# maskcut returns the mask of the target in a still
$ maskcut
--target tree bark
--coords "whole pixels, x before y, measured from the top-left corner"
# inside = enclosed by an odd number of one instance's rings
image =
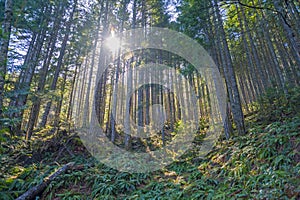
[[[231,86],[232,94],[231,108],[233,116],[233,119],[236,125],[237,129],[239,135],[245,135],[244,116],[242,110],[239,92],[238,90],[237,83],[233,67],[231,56],[230,54],[228,45],[225,32],[223,27],[223,23],[219,8],[217,2],[218,4],[217,0],[214,0],[214,4],[216,11],[218,23],[219,30],[223,45],[226,62],[227,65],[225,65],[224,72],[228,75],[224,77],[230,79],[226,82]]]
[[[20,132],[22,127],[21,126],[21,122],[25,123],[23,114],[24,114],[25,107],[30,89],[30,85],[31,85],[35,70],[39,60],[44,43],[47,32],[49,20],[46,16],[51,12],[51,10],[50,6],[42,8],[44,9],[43,15],[40,18],[40,22],[39,27],[40,31],[38,33],[34,33],[32,39],[31,43],[31,47],[28,51],[23,65],[24,67],[20,75],[18,84],[16,85],[17,90],[20,90],[20,94],[17,96],[16,101],[15,101],[13,106],[14,106],[20,109],[20,110],[15,113],[13,117],[16,118],[20,118],[20,122],[16,124],[14,128],[15,132]]]
[[[37,195],[41,194],[52,181],[60,175],[69,169],[73,166],[74,166],[74,162],[71,162],[65,165],[60,168],[55,172],[48,177],[43,180],[43,182],[38,185],[31,188],[22,195],[17,198],[16,200],[28,200],[35,199]]]
[[[5,13],[3,25],[3,32],[0,39],[0,118],[2,117],[3,109],[4,89],[6,72],[7,70],[7,59],[8,49],[11,32],[13,13],[12,9],[13,7],[13,1],[11,0],[6,0],[5,3]],[[1,122],[0,124],[0,130],[1,128]]]
[[[288,25],[286,19],[284,19],[282,15],[279,16],[281,24],[283,28],[286,33],[289,44],[292,50],[292,53],[296,62],[299,67],[300,65],[300,46],[299,48],[300,42],[298,37],[297,39],[297,35],[289,24]],[[280,3],[281,0],[273,0],[275,9],[281,13],[284,13],[283,8]]]
[[[69,38],[71,27],[73,23],[73,18],[75,11],[77,7],[77,0],[74,1],[74,6],[70,16],[70,18],[67,24],[65,36],[64,36],[60,53],[58,60],[57,67],[56,67],[54,75],[50,89],[54,91],[56,88],[57,83],[63,62],[63,58],[65,54],[66,49]],[[45,109],[40,126],[44,128],[47,122],[47,120],[50,110],[52,103],[51,99],[46,105]]]
[[[47,75],[51,60],[54,52],[58,34],[60,22],[63,14],[59,14],[59,16],[55,18],[54,24],[53,26],[53,30],[49,39],[49,44],[48,42],[46,57],[44,61],[43,66],[40,70],[39,73],[40,75],[37,89],[36,91],[37,95],[36,99],[33,103],[29,119],[27,126],[26,135],[31,135],[34,128],[39,114],[41,102],[41,100],[38,95],[44,90]],[[59,13],[62,13],[64,9],[64,6],[58,7]]]

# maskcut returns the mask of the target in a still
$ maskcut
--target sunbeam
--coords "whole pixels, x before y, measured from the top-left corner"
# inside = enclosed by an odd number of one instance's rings
[[[105,40],[105,45],[112,53],[116,53],[120,48],[121,47],[121,43],[120,38],[119,38],[115,36],[115,33],[112,29],[111,34],[111,36]]]

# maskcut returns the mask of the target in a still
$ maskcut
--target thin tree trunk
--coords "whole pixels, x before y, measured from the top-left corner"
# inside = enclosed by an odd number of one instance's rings
[[[221,36],[224,49],[225,56],[227,64],[224,71],[228,74],[227,78],[229,78],[228,84],[229,83],[230,83],[233,97],[232,96],[231,108],[233,115],[233,119],[236,125],[237,129],[239,135],[245,135],[244,116],[242,110],[240,99],[240,97],[238,89],[235,75],[232,62],[231,57],[229,50],[225,32],[223,26],[222,22],[222,18],[218,7],[217,0],[214,0],[214,4],[216,8],[216,12],[218,21],[218,24],[220,32],[220,36]]]
[[[55,90],[56,88],[57,83],[63,62],[63,58],[66,50],[68,39],[69,41],[69,37],[72,23],[73,23],[73,18],[75,11],[77,7],[77,0],[74,1],[74,6],[70,16],[70,18],[67,24],[65,36],[64,36],[60,53],[58,60],[57,67],[56,67],[50,90]],[[40,126],[44,128],[46,126],[47,120],[50,110],[52,103],[51,99],[46,105],[45,109]]]
[[[7,60],[8,48],[10,39],[12,23],[13,13],[12,8],[13,10],[13,0],[6,0],[5,3],[5,13],[4,20],[2,28],[2,34],[0,38],[0,119],[2,116],[3,103],[4,95],[4,91],[5,79],[7,68]],[[0,130],[1,128],[1,123],[0,125]]]
[[[78,72],[79,64],[76,63],[76,68],[75,66],[74,74],[71,85],[71,90],[70,95],[69,102],[68,106],[69,105],[67,114],[67,118],[69,122],[69,126],[70,124],[70,122],[72,118],[73,112],[74,101],[75,95],[76,94],[75,91],[76,86],[75,81],[77,84],[76,80]]]
[[[20,123],[17,123],[14,128],[17,133],[21,130],[21,122],[25,123],[24,122],[23,116],[24,112],[24,107],[26,104],[31,82],[34,75],[34,72],[38,63],[39,59],[42,49],[47,32],[46,28],[44,26],[48,24],[49,20],[44,21],[43,16],[41,22],[40,27],[41,31],[40,32],[35,39],[34,37],[33,40],[33,47],[32,49],[28,51],[24,64],[25,68],[23,72],[20,76],[19,81],[17,88],[22,91],[26,91],[25,94],[20,94],[16,100],[15,105],[16,107],[22,109],[13,115],[15,118],[19,118],[21,119]],[[49,8],[46,8],[44,14],[45,15],[47,15],[49,11]]]
[[[254,96],[256,97],[260,94],[262,94],[262,88],[263,88],[260,83],[262,83],[257,79],[257,75],[258,74],[254,73],[253,66],[254,68],[254,62],[253,64],[252,58],[250,54],[250,50],[248,46],[246,36],[245,38],[245,33],[244,26],[242,20],[241,13],[239,13],[239,10],[237,4],[236,7],[238,14],[238,18],[241,30],[241,34],[244,48],[245,48],[246,57],[248,62],[248,67],[246,67],[247,71],[251,71],[253,79],[250,84],[251,87],[255,92]]]
[[[40,75],[37,89],[36,91],[37,95],[36,99],[33,103],[30,114],[29,119],[27,126],[26,135],[31,135],[35,125],[38,118],[39,112],[40,111],[41,99],[37,96],[44,90],[45,82],[46,84],[46,79],[51,60],[54,53],[56,43],[59,29],[60,21],[63,14],[60,14],[55,20],[53,27],[53,30],[49,39],[49,44],[48,42],[46,57],[44,60],[43,67],[40,69],[39,73]],[[60,13],[63,11],[64,7],[62,5],[59,9]]]
[[[59,132],[60,120],[60,116],[62,108],[62,106],[64,95],[66,83],[67,79],[68,69],[66,69],[63,76],[63,81],[60,91],[60,96],[58,101],[57,104],[55,112],[54,124],[53,122],[54,129],[55,127],[57,132],[58,130]]]
[[[244,8],[242,7],[241,6],[242,17],[243,15],[244,24],[246,29],[246,33],[248,37],[251,49],[251,50],[254,60],[257,71],[260,77],[260,79],[256,81],[261,81],[260,87],[263,87],[262,90],[266,89],[269,85],[269,81],[269,80],[265,74],[262,68],[263,66],[261,63],[260,59],[258,55],[257,49],[254,42],[247,20],[247,19]],[[266,82],[264,81],[268,81],[268,82]]]
[[[289,42],[289,44],[292,50],[292,55],[293,55],[296,62],[299,67],[300,65],[300,46],[299,48],[300,42],[298,37],[297,39],[297,34],[295,33],[294,32],[289,24],[288,25],[286,19],[283,18],[285,17],[281,15],[279,16],[281,24],[283,28],[287,35],[287,38]],[[284,13],[283,8],[280,3],[281,0],[273,0],[274,5],[275,9],[279,11],[280,13]]]
[[[132,102],[131,97],[127,97],[129,98],[128,103],[126,99],[125,115],[125,119],[124,123],[125,132],[124,143],[125,147],[127,150],[131,148],[131,141],[130,143],[131,138],[130,134],[131,130],[130,123],[130,111],[132,106]],[[133,64],[134,60],[134,55],[128,65],[127,87],[127,94],[132,91],[132,86],[133,82],[132,80],[133,76],[133,72],[132,71],[134,66],[130,66]],[[135,29],[136,25],[137,9],[137,0],[133,0],[133,6],[132,13],[133,11],[132,25],[132,29]]]

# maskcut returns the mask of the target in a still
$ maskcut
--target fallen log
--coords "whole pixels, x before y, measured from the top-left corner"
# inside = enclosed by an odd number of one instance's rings
[[[49,184],[52,181],[61,174],[70,168],[74,165],[74,162],[71,162],[67,164],[58,169],[58,170],[49,176],[44,179],[43,182],[38,185],[31,188],[22,195],[17,198],[16,200],[28,200],[35,199],[35,197],[43,192]]]

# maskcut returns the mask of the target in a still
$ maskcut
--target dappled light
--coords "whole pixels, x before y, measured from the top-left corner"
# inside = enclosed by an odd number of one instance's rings
[[[231,1],[209,0],[31,0],[24,1],[0,0],[0,199],[10,200],[39,199],[45,200],[86,199],[184,199],[300,199],[300,70],[299,0],[284,1],[280,0],[267,1],[249,0]]]

